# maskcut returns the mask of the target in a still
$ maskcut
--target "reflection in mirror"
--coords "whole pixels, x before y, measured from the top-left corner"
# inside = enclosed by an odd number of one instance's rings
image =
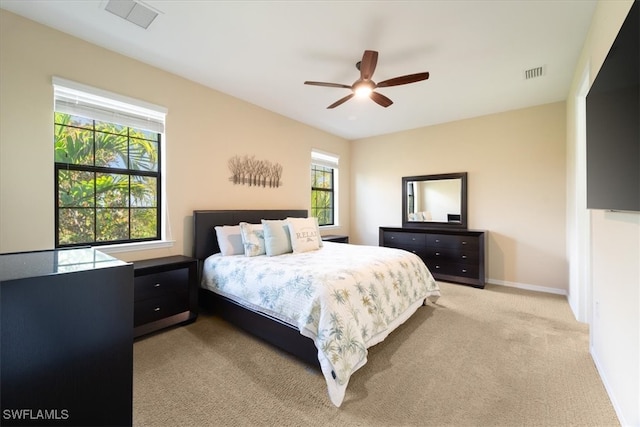
[[[403,227],[439,227],[466,228],[467,222],[466,172],[464,173],[457,173],[403,177],[402,182],[403,204],[402,208],[403,218]]]
[[[461,218],[461,197],[462,185],[460,179],[442,179],[444,180],[422,181],[407,181],[407,207],[408,221],[460,222]]]

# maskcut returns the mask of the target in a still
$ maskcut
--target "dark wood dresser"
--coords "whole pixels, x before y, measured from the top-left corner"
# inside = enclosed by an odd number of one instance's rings
[[[436,229],[379,227],[379,245],[407,250],[413,252],[422,258],[436,280],[444,281],[468,285],[479,288],[485,288],[485,231],[461,229]]]
[[[2,418],[0,425],[57,426],[132,426],[133,342],[133,266],[91,248],[79,249],[52,250],[0,255],[0,309],[1,389],[0,398]]]
[[[174,325],[195,320],[198,312],[197,260],[186,256],[170,256],[166,257],[143,260],[134,262],[134,338]]]

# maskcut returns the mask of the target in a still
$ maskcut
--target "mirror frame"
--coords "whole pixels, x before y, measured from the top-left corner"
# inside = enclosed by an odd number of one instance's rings
[[[453,173],[402,177],[402,226],[406,228],[446,228],[467,229],[467,172]],[[413,181],[425,181],[442,180],[444,179],[461,179],[461,198],[460,202],[461,210],[461,219],[459,223],[431,221],[409,221],[407,209],[407,183]]]

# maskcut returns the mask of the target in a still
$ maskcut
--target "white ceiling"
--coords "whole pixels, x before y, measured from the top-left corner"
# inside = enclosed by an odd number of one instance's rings
[[[262,1],[148,0],[143,3],[161,12],[146,30],[105,11],[106,0],[0,0],[0,7],[33,20],[304,123],[350,140],[563,100],[567,97],[574,69],[595,8],[595,0],[511,0],[385,1]],[[378,65],[373,77],[374,82],[424,71],[430,72],[429,80],[402,86],[377,89],[395,102],[388,108],[381,107],[369,99],[353,99],[332,110],[325,108],[350,92],[346,89],[303,85],[305,80],[352,84],[360,75],[354,64],[360,60],[365,49],[379,51]],[[525,80],[524,70],[540,66],[546,70],[543,77]]]

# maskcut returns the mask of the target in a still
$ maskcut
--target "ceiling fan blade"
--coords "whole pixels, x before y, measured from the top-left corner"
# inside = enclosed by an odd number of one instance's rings
[[[352,93],[340,99],[329,106],[328,105],[327,109],[331,109],[336,107],[342,104],[350,99],[354,96],[355,96],[355,93]]]
[[[424,73],[419,73],[397,77],[380,82],[377,85],[377,87],[385,87],[401,85],[412,83],[428,79],[430,74],[427,72],[422,72]]]
[[[360,64],[361,80],[370,80],[372,77],[376,67],[377,63],[378,55],[378,51],[365,50]]]
[[[386,108],[387,107],[393,104],[393,101],[387,97],[379,93],[375,92],[371,92],[370,97],[373,101],[382,106]]]
[[[309,85],[322,86],[327,87],[331,87],[342,88],[351,89],[351,86],[349,85],[334,83],[321,82],[311,81],[305,81],[304,84]]]

